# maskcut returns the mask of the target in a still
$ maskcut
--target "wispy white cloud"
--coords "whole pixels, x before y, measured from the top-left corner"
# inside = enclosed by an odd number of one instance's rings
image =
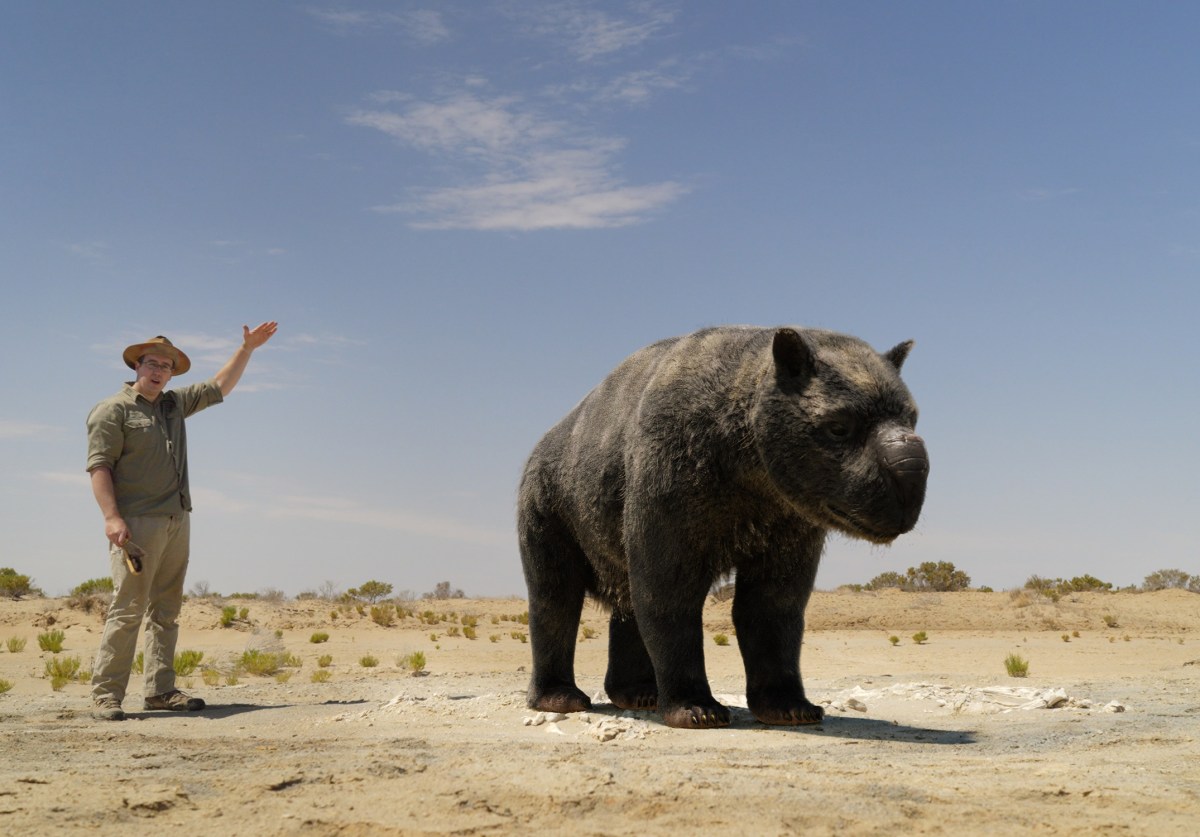
[[[279,518],[299,518],[375,528],[440,539],[489,546],[502,546],[511,543],[513,536],[512,530],[490,529],[461,521],[391,508],[372,508],[357,501],[346,498],[292,495],[280,498],[266,508],[265,514]]]
[[[614,160],[624,141],[587,134],[560,120],[545,119],[514,96],[487,99],[465,91],[436,102],[394,97],[403,107],[396,110],[361,110],[347,117],[350,124],[372,128],[418,150],[453,158],[482,169],[481,183],[426,190],[411,200],[375,207],[376,211],[413,213],[422,216],[412,224],[417,228],[499,230],[579,229],[622,226],[634,223],[681,196],[687,189],[674,181],[635,186],[627,185],[617,175]]]
[[[686,83],[692,73],[675,62],[666,62],[657,68],[649,70],[638,70],[625,73],[610,80],[601,86],[596,93],[596,98],[601,101],[617,102],[629,105],[643,105],[662,92],[678,89]]]
[[[24,438],[39,436],[57,431],[53,426],[34,422],[19,421],[0,419],[0,440]]]
[[[516,6],[514,14],[518,16],[528,34],[557,41],[574,56],[583,61],[593,61],[639,46],[659,34],[673,22],[677,14],[675,5],[658,2],[639,2],[629,3],[626,14],[616,14],[609,8],[598,8],[582,2],[561,2],[536,7]]]
[[[85,487],[90,485],[90,477],[82,469],[77,472],[42,472],[36,476],[42,482],[60,485],[69,485],[79,487]]]
[[[81,258],[91,262],[101,262],[107,260],[111,252],[111,246],[106,242],[97,240],[72,243],[65,245],[68,251]]]
[[[433,9],[426,9],[402,11],[381,11],[338,8],[334,9],[310,8],[306,12],[320,23],[339,34],[345,35],[380,29],[397,29],[417,43],[433,44],[450,38],[452,34],[441,13]]]
[[[1047,188],[1037,187],[1023,190],[1020,195],[1023,200],[1034,202],[1044,202],[1066,197],[1079,193],[1080,189],[1073,187]]]

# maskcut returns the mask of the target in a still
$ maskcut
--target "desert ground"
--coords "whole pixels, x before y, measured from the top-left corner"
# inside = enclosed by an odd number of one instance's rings
[[[586,608],[577,654],[578,685],[594,696],[594,711],[561,718],[530,711],[524,701],[530,659],[521,599],[415,601],[390,628],[373,622],[370,611],[320,601],[188,600],[178,649],[204,652],[203,666],[180,683],[210,703],[201,714],[142,713],[140,677],[133,675],[123,723],[92,720],[88,685],[72,681],[55,691],[45,673],[47,660],[75,656],[88,668],[102,627],[98,613],[69,608],[66,599],[0,600],[0,679],[12,684],[0,699],[0,832],[20,835],[65,834],[126,827],[185,834],[343,835],[478,834],[1094,834],[1195,835],[1200,821],[1200,595],[1181,591],[1075,594],[1054,601],[1025,593],[817,593],[810,606],[802,666],[810,699],[827,706],[824,724],[799,728],[765,727],[744,710],[744,679],[727,601],[706,607],[706,660],[713,692],[734,709],[734,724],[718,731],[666,729],[653,713],[621,712],[603,696],[607,618],[598,608]],[[235,662],[252,649],[292,658],[282,677],[235,672]],[[66,636],[59,655],[40,650],[37,636],[56,629]],[[1028,677],[1010,678],[1003,661],[1012,652],[1029,661]],[[415,676],[403,659],[417,650],[425,655],[424,672]],[[222,607],[230,604],[243,616],[222,628]],[[477,620],[475,640],[463,636],[463,617]],[[9,651],[9,638],[27,640],[24,650]]]

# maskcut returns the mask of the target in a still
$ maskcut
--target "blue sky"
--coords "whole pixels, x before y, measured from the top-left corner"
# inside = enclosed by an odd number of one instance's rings
[[[215,371],[236,346],[242,323],[281,322],[228,402],[188,422],[195,508],[190,579],[222,592],[354,586],[372,577],[420,594],[444,579],[474,595],[524,594],[512,520],[520,468],[536,440],[627,354],[656,339],[720,323],[812,325],[856,334],[881,349],[915,338],[904,375],[919,404],[933,471],[920,527],[886,550],[832,538],[817,583],[825,589],[928,561],[951,561],[981,585],[1017,587],[1029,576],[1094,575],[1123,586],[1167,566],[1200,574],[1196,416],[1200,408],[1200,137],[1199,6],[1177,3],[546,2],[316,3],[11,3],[0,14],[0,249],[4,404],[0,404],[0,563],[28,574],[51,595],[108,572],[102,522],[84,474],[86,412],[126,380],[121,348],[161,332],[193,356],[191,382]]]

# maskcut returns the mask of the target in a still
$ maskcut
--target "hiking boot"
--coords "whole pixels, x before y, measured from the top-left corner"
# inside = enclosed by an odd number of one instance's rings
[[[118,721],[124,721],[126,716],[121,707],[121,701],[113,696],[95,699],[92,712],[92,717],[97,720]]]
[[[179,690],[172,691],[158,695],[145,698],[143,708],[148,711],[158,710],[177,711],[199,711],[204,709],[206,704],[202,699],[190,696]]]

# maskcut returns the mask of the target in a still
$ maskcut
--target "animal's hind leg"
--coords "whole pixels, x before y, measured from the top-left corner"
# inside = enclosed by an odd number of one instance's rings
[[[623,710],[656,710],[658,703],[658,693],[654,668],[633,615],[614,611],[610,619],[609,662],[604,687],[612,703]]]
[[[529,596],[529,627],[533,661],[533,671],[527,698],[529,707],[544,711],[567,713],[588,710],[592,702],[574,683],[574,659],[576,638],[586,591],[592,572],[582,551],[560,528],[548,523],[540,515],[523,513],[519,522],[522,560]]]

